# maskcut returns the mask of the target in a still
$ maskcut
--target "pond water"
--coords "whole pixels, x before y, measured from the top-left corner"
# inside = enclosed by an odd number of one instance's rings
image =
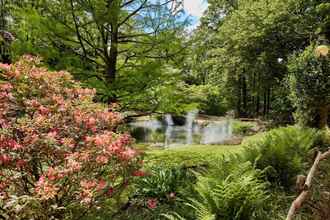
[[[132,136],[140,143],[150,143],[156,146],[163,146],[168,147],[178,145],[207,144],[221,144],[232,137],[232,123],[230,119],[212,120],[199,120],[197,111],[191,111],[185,116],[183,125],[175,124],[172,115],[168,114],[164,115],[163,119],[158,120],[154,118],[139,120],[132,122],[129,124]]]

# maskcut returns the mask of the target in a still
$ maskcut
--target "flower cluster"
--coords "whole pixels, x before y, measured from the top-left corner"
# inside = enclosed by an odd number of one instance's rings
[[[83,88],[73,80],[69,73],[63,71],[51,72],[40,66],[40,59],[30,56],[24,56],[17,63],[10,65],[0,64],[0,73],[5,82],[0,82],[0,188],[1,192],[0,202],[10,203],[12,196],[28,196],[33,197],[35,201],[39,201],[40,213],[46,213],[47,218],[54,216],[65,215],[73,210],[62,210],[57,212],[51,207],[72,207],[76,210],[90,208],[96,203],[100,206],[102,201],[120,194],[135,176],[144,175],[140,172],[141,160],[141,154],[131,147],[132,142],[129,135],[116,133],[116,127],[122,120],[121,115],[102,104],[93,102],[95,90]]]

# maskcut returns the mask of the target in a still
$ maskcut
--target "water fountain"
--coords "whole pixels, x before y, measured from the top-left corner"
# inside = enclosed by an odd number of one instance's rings
[[[213,120],[207,119],[196,121],[199,112],[195,109],[194,111],[188,112],[185,118],[185,125],[179,125],[175,124],[172,115],[168,114],[164,115],[164,121],[162,122],[156,119],[145,119],[130,123],[132,130],[132,135],[136,138],[138,142],[149,143],[158,146],[170,147],[195,144],[219,144],[223,143],[232,137],[232,124],[230,119],[220,119],[220,118]]]
[[[165,117],[166,126],[165,135],[165,147],[169,146],[171,143],[171,138],[173,130],[174,123],[171,115],[170,114],[166,114]]]
[[[203,131],[201,143],[204,144],[214,144],[221,143],[230,138],[231,136],[232,138],[232,128],[230,120],[225,120],[227,121],[223,121],[211,123],[207,125],[207,126],[203,128]]]
[[[186,116],[186,122],[185,126],[186,132],[186,144],[188,144],[188,145],[193,143],[193,124],[198,113],[198,110],[194,110],[189,112],[188,112]]]

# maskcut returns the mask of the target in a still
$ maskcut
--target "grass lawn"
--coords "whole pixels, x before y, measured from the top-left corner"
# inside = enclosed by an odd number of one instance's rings
[[[232,153],[238,153],[242,149],[241,145],[232,146],[224,145],[192,145],[188,146],[177,146],[172,148],[161,150],[150,150],[146,151],[146,155],[145,160],[147,165],[153,164],[176,165],[192,166],[204,164],[216,159],[222,157],[227,154]]]
[[[220,158],[229,154],[233,154],[241,152],[243,149],[243,147],[247,142],[254,141],[259,139],[264,135],[261,133],[255,135],[244,138],[242,144],[238,145],[191,145],[187,146],[185,145],[181,146],[177,146],[166,149],[157,149],[151,148],[147,145],[141,145],[138,147],[146,152],[145,161],[147,165],[162,164],[169,166],[180,165],[189,166],[193,166],[206,164],[213,160]]]

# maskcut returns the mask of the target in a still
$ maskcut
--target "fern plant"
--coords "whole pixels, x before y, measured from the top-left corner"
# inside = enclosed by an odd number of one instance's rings
[[[263,171],[255,170],[253,166],[250,162],[244,162],[237,156],[233,156],[230,158],[224,158],[218,161],[208,173],[204,173],[198,176],[198,180],[194,187],[194,191],[190,194],[186,204],[194,212],[194,217],[186,219],[207,220],[250,220],[266,219],[265,217],[269,196],[267,190],[268,184],[262,180]],[[172,214],[163,215],[169,219],[178,219],[182,220],[184,218],[176,213],[170,213]]]
[[[263,169],[267,168],[266,176],[268,181],[286,189],[290,189],[296,176],[304,171],[304,165],[306,161],[306,157],[314,145],[314,144],[319,138],[320,133],[313,129],[307,128],[302,128],[293,126],[292,126],[275,129],[265,134],[264,137],[254,142],[247,144],[244,155],[247,160],[255,164],[257,169]]]
[[[190,205],[195,211],[197,219],[202,220],[235,220],[264,219],[264,210],[266,202],[268,198],[267,190],[267,183],[261,181],[259,177],[262,173],[254,169],[251,163],[248,162],[240,164],[237,163],[235,167],[232,167],[231,174],[226,177],[220,175],[216,177],[213,174],[200,177],[195,188],[197,194],[196,198],[192,198]],[[224,163],[223,167],[229,166]]]

